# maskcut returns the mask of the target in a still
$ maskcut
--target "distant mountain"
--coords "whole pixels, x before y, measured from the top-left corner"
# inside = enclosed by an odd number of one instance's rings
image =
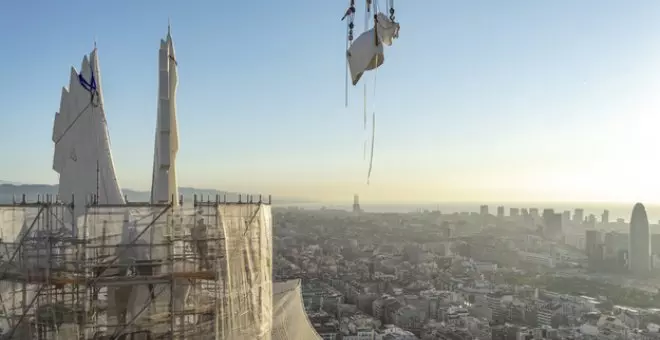
[[[4,204],[11,203],[14,199],[18,200],[25,194],[28,201],[36,201],[38,196],[51,195],[56,195],[58,190],[58,185],[34,184],[15,184],[4,181],[0,181],[0,204]],[[212,189],[199,189],[188,187],[180,187],[179,192],[183,197],[185,201],[192,201],[195,194],[200,200],[205,199],[215,200],[216,195],[219,195],[221,200],[226,197],[227,201],[237,201],[239,193],[221,191]],[[123,189],[123,193],[130,202],[148,202],[150,198],[150,192],[127,189]],[[272,197],[272,204],[287,205],[299,203],[310,203],[309,200],[303,199],[280,197]],[[254,199],[258,200],[258,195],[253,195]],[[262,199],[267,200],[267,194]],[[244,196],[247,194],[240,194]]]

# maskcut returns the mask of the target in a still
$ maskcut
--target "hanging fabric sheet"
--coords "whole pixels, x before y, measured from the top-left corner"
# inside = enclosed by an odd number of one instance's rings
[[[400,28],[399,24],[389,19],[386,15],[382,13],[377,13],[377,31],[380,42],[387,46],[391,46],[395,38],[398,38],[399,28]]]
[[[361,34],[349,48],[347,54],[352,83],[354,86],[358,83],[365,71],[372,70],[382,65],[384,61],[384,57],[383,44],[376,44],[373,42],[377,40],[376,29],[373,28]]]
[[[364,72],[375,69],[383,64],[385,60],[383,46],[391,46],[394,39],[398,37],[399,29],[399,24],[391,20],[381,12],[376,15],[377,20],[374,27],[362,33],[350,46],[347,52],[347,56],[351,75],[352,84],[355,85],[359,82]]]
[[[351,0],[342,20],[347,19],[347,47],[346,51],[347,67],[345,97],[345,105],[348,106],[348,73],[350,73],[351,82],[355,87],[366,71],[374,70],[374,85],[372,121],[371,142],[369,161],[369,168],[367,178],[367,184],[369,184],[373,166],[375,138],[375,105],[377,69],[385,62],[384,46],[391,46],[394,39],[398,38],[400,26],[395,20],[393,0],[388,0],[389,16],[378,11],[378,0],[366,0],[365,21],[364,31],[353,42],[353,37],[355,10],[355,1]],[[367,84],[363,81],[363,129],[367,134],[367,109],[368,105]],[[363,145],[363,159],[366,159],[368,138],[366,135]],[[370,26],[370,18],[373,18],[373,26]]]

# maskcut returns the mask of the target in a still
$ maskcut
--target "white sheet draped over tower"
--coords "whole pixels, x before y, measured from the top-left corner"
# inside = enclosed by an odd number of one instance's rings
[[[103,98],[102,83],[96,47],[89,56],[85,56],[83,60],[80,73],[84,81],[91,83],[93,77],[96,90],[90,91],[83,86],[78,72],[72,66],[71,70],[69,87],[62,89],[61,103],[59,112],[55,116],[52,140],[54,144],[53,170],[59,173],[59,196],[62,201],[69,203],[74,196],[76,202],[73,216],[78,217],[84,214],[86,201],[92,197],[98,195],[98,204],[124,204],[124,199],[116,175],[111,151]],[[91,99],[94,92],[94,100]]]
[[[171,35],[168,28],[168,34],[165,40],[161,40],[159,55],[158,107],[155,142],[152,180],[151,203],[170,202],[173,196],[175,206],[178,200],[178,193],[176,173],[176,157],[178,150],[178,134],[176,112],[176,92],[178,84],[177,69],[177,64]]]

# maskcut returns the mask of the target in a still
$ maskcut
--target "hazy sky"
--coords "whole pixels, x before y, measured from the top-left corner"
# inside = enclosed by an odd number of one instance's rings
[[[8,1],[0,12],[0,180],[36,183],[57,183],[57,174],[52,171],[52,121],[59,104],[60,88],[68,83],[70,65],[79,67],[82,55],[91,51],[95,36],[98,43],[105,102],[115,163],[121,186],[144,190],[150,186],[156,106],[158,40],[165,36],[170,16],[179,66],[178,113],[181,145],[178,166],[180,185],[309,197],[331,200],[350,200],[354,192],[371,201],[594,200],[660,202],[660,162],[655,152],[660,144],[660,1],[654,0],[628,2],[599,0],[509,1],[395,1],[402,36],[386,52],[386,62],[377,74],[376,108],[377,120],[374,168],[371,186],[366,185],[367,162],[363,160],[362,87],[351,89],[350,108],[344,108],[345,24],[339,20],[348,1],[158,1],[159,7],[152,1],[43,1]],[[363,24],[363,13],[358,13],[358,28]],[[375,101],[369,87],[369,108]],[[373,84],[373,73],[363,78]]]

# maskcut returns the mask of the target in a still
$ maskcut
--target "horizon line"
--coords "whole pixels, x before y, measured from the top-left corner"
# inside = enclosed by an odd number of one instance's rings
[[[367,201],[361,201],[359,205],[404,205],[408,206],[415,205],[425,205],[423,206],[451,204],[452,205],[482,205],[503,206],[506,208],[525,207],[522,205],[546,205],[559,204],[564,205],[568,204],[605,205],[633,205],[639,203],[650,206],[660,205],[660,202],[628,201],[594,200],[559,200],[555,199],[541,200],[537,199],[531,200],[514,200],[510,201],[504,200],[451,200],[443,199],[441,200],[400,201],[385,200]],[[351,196],[345,200],[330,199],[326,200],[322,199],[307,197],[300,197],[271,194],[274,197],[278,196],[284,198],[304,200],[304,204],[353,205],[353,200]],[[45,183],[25,183],[0,180],[0,186],[58,186],[58,183],[51,184]],[[194,189],[199,190],[211,190],[237,194],[250,194],[246,192],[236,191],[229,191],[225,189],[219,189],[208,187],[180,186],[179,184],[178,188]],[[122,192],[125,190],[137,192],[149,192],[149,189],[122,188]]]

